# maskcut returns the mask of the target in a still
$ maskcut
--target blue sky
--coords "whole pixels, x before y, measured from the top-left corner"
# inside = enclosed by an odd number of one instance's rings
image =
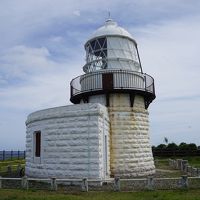
[[[28,114],[34,111],[46,108],[70,104],[69,99],[69,84],[71,79],[83,73],[82,68],[85,62],[85,54],[83,46],[87,39],[99,26],[103,25],[110,11],[111,17],[132,34],[138,44],[144,72],[152,75],[155,79],[157,98],[149,107],[150,115],[150,129],[151,143],[155,145],[163,142],[164,137],[168,137],[169,142],[194,142],[200,145],[199,135],[200,103],[200,69],[199,65],[200,29],[200,1],[196,0],[123,0],[97,1],[87,0],[83,1],[71,0],[18,0],[8,1],[0,0],[0,125],[0,149],[25,149],[25,121]]]

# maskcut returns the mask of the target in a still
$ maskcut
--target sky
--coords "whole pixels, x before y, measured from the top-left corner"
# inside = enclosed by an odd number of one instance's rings
[[[112,0],[42,0],[0,0],[0,131],[0,150],[24,150],[26,130],[25,123],[28,114],[37,110],[71,104],[69,100],[70,94],[69,86],[71,79],[83,73],[82,68],[85,63],[85,53],[83,45],[96,29],[104,24],[109,12],[114,20],[121,26],[131,33],[137,42],[144,72],[153,76],[155,80],[156,98],[149,108],[150,130],[151,145],[157,145],[164,142],[164,137],[168,138],[169,142],[179,143],[183,142],[200,144],[199,134],[200,106],[200,68],[199,64],[200,50],[200,0],[194,0]]]

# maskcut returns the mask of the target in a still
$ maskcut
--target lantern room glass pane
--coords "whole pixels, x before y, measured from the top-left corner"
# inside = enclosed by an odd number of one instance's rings
[[[108,68],[125,69],[136,71],[140,71],[140,67],[137,52],[136,47],[133,41],[127,38],[110,36],[110,38],[108,35],[107,40],[107,52],[108,64]]]
[[[88,65],[87,70],[89,72],[101,69],[103,69],[107,68],[107,64],[106,60],[107,56],[107,42],[106,37],[100,37],[102,38],[97,38],[89,42],[88,43],[86,46],[86,60]]]

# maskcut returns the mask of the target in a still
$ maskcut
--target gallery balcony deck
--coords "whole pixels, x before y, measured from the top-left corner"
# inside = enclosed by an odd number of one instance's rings
[[[99,94],[120,93],[139,94],[143,96],[148,103],[152,102],[155,97],[154,79],[150,75],[138,72],[126,70],[106,70],[101,70],[93,72],[88,73],[77,77],[72,80],[70,84],[71,88],[71,96],[70,101],[73,103],[80,103],[80,100],[91,95]]]

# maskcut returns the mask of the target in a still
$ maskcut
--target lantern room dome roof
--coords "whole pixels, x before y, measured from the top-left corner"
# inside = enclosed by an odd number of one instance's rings
[[[97,37],[104,36],[112,36],[110,35],[116,36],[120,36],[127,37],[133,40],[134,40],[131,34],[123,28],[119,26],[118,25],[116,22],[111,19],[107,19],[109,20],[106,20],[105,24],[99,28],[93,33],[89,39],[90,40]]]

